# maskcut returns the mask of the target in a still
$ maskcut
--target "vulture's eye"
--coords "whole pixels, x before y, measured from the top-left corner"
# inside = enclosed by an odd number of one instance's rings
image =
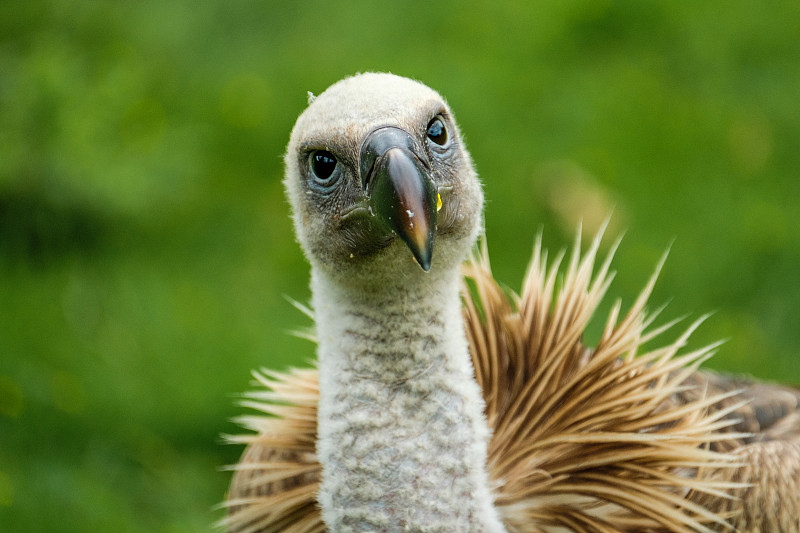
[[[428,123],[426,134],[429,140],[437,145],[442,146],[446,145],[448,141],[448,134],[444,124],[441,118],[436,117]]]
[[[333,154],[325,150],[315,150],[309,154],[309,162],[311,178],[311,184],[316,188],[322,192],[330,192],[337,181],[339,176],[337,159]]]

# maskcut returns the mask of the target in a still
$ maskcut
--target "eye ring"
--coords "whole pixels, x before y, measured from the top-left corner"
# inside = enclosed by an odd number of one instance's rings
[[[450,136],[446,127],[444,119],[439,115],[438,115],[431,119],[426,128],[426,136],[431,144],[435,147],[440,149],[447,147],[450,141]]]
[[[339,162],[336,157],[329,150],[312,150],[308,156],[309,178],[309,183],[312,188],[317,191],[324,194],[328,194],[334,190],[339,180],[341,174]]]

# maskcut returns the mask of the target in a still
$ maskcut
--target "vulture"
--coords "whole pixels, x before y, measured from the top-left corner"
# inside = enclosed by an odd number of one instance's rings
[[[571,251],[548,256],[538,239],[520,292],[501,287],[492,277],[485,242],[476,245],[483,226],[483,190],[450,108],[440,94],[416,81],[386,73],[367,73],[345,78],[313,98],[294,126],[285,158],[285,185],[299,242],[311,266],[313,333],[318,357],[313,368],[255,372],[257,387],[244,402],[252,412],[239,420],[248,432],[227,439],[247,446],[234,471],[221,525],[231,532],[619,532],[800,531],[800,390],[699,370],[717,346],[689,349],[686,340],[703,318],[675,334],[666,333],[677,321],[660,324],[647,302],[659,268],[630,307],[612,305],[596,344],[589,347],[584,334],[614,276],[610,266],[616,243],[605,257],[598,252],[602,230],[583,248],[579,236]]]

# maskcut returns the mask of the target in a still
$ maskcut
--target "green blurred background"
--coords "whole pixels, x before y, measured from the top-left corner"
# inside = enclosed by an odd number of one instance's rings
[[[517,288],[537,230],[543,226],[546,246],[557,249],[572,241],[579,219],[592,231],[613,208],[612,233],[627,231],[614,265],[619,273],[610,293],[629,305],[665,248],[675,240],[653,301],[670,303],[663,318],[717,311],[696,335],[696,343],[729,339],[708,366],[800,384],[800,3],[787,1],[652,1],[544,0],[537,2],[285,2],[60,2],[4,0],[0,6],[0,531],[190,532],[210,530],[229,477],[217,467],[235,461],[240,449],[220,444],[220,433],[235,431],[236,394],[249,388],[251,368],[302,364],[313,357],[313,345],[285,333],[309,322],[283,299],[283,294],[306,302],[308,268],[294,239],[281,187],[282,155],[294,119],[305,106],[307,90],[317,93],[343,76],[366,70],[390,71],[422,80],[448,97],[485,183],[487,232],[497,278]]]

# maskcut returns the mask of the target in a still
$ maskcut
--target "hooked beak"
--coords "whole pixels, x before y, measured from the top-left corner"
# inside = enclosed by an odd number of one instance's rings
[[[409,133],[396,127],[382,127],[370,133],[362,146],[360,157],[362,184],[368,197],[371,211],[386,228],[401,238],[411,251],[418,264],[426,271],[430,269],[433,252],[434,236],[436,227],[438,194],[436,186],[430,176],[430,168],[424,156]]]

